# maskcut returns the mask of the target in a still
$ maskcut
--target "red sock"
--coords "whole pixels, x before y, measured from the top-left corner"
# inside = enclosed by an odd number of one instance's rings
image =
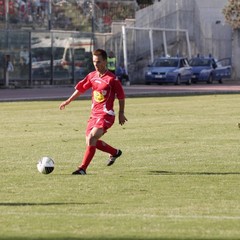
[[[86,170],[88,166],[93,158],[96,151],[96,146],[87,146],[82,162],[81,166],[78,168],[81,168],[85,170]]]
[[[102,152],[106,152],[113,156],[117,154],[117,149],[114,148],[109,145],[103,141],[99,140],[98,140],[96,144],[96,148],[99,150],[104,151]]]

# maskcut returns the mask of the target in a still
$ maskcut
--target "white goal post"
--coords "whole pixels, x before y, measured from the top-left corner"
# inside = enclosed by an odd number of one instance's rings
[[[187,48],[187,54],[190,59],[191,55],[191,49],[189,37],[188,30],[184,29],[179,29],[159,28],[155,28],[145,27],[147,28],[141,27],[127,27],[124,25],[122,25],[122,32],[123,50],[124,66],[126,71],[128,72],[128,53],[129,51],[128,47],[127,34],[127,30],[131,30],[135,32],[138,31],[143,31],[148,32],[148,36],[150,51],[150,58],[152,63],[154,60],[154,49],[153,32],[158,32],[162,33],[162,39],[161,39],[164,51],[164,55],[167,56],[169,55],[168,50],[168,44],[166,34],[172,32],[176,34],[176,41],[180,40],[178,38],[179,34],[181,34],[185,35]],[[140,42],[144,39],[139,39]]]

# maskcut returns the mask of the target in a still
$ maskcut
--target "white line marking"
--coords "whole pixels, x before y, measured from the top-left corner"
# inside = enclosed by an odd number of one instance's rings
[[[50,216],[69,215],[74,216],[72,215],[87,217],[91,217],[96,218],[94,217],[109,218],[125,218],[123,217],[132,218],[147,218],[176,219],[199,219],[220,220],[240,220],[240,216],[226,216],[222,215],[217,216],[203,215],[166,215],[146,214],[130,214],[124,213],[114,214],[98,213],[100,214],[77,213],[67,212],[69,213],[48,212],[36,213],[35,211],[34,215],[40,215],[38,216],[44,215],[44,216],[48,215]],[[28,213],[24,211],[23,212],[9,211],[2,211],[1,213],[2,217],[4,215],[33,215],[32,211]]]

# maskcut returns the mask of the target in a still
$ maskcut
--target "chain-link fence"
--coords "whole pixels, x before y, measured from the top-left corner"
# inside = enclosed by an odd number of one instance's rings
[[[83,78],[89,72],[94,69],[93,68],[91,57],[91,53],[93,49],[93,39],[92,34],[84,33],[52,31],[40,32],[14,31],[0,31],[0,60],[1,64],[0,73],[0,84],[4,86],[9,85],[31,86],[45,84],[49,84],[53,85],[58,84],[73,84]],[[14,68],[9,68],[9,64],[13,67]]]

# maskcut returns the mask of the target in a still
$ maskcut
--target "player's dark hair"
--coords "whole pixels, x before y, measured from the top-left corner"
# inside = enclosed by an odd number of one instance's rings
[[[107,60],[107,54],[105,50],[101,49],[98,49],[94,51],[93,54],[93,55],[98,56],[102,56],[103,61],[104,60]]]

